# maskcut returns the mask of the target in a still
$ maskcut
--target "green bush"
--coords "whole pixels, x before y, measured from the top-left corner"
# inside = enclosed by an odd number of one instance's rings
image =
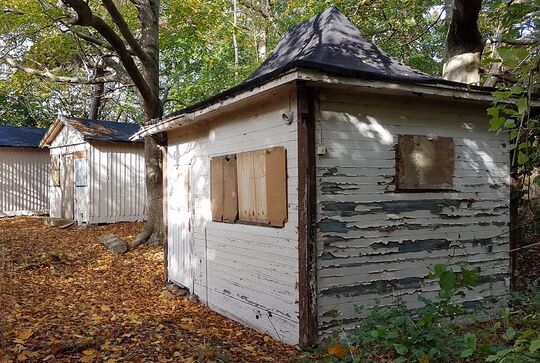
[[[479,277],[480,269],[468,269],[462,265],[460,272],[454,272],[443,264],[434,266],[431,276],[439,283],[440,290],[436,299],[429,299],[424,296],[419,296],[419,300],[423,303],[423,307],[410,311],[400,298],[389,306],[381,306],[380,301],[367,312],[362,306],[357,306],[356,311],[362,317],[354,330],[346,332],[340,324],[340,329],[333,334],[326,345],[324,362],[464,362],[468,361],[507,362],[540,362],[540,290],[532,289],[527,293],[513,296],[513,309],[506,308],[501,319],[464,328],[461,323],[464,317],[472,324],[477,313],[466,308],[455,300],[466,297],[468,291],[474,287]],[[334,310],[333,315],[339,321],[339,312]]]

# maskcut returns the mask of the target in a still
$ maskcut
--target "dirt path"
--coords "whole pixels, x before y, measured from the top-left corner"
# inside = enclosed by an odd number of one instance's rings
[[[98,242],[99,234],[111,232],[130,241],[143,226],[137,223],[125,223],[94,228],[61,230],[43,225],[43,218],[0,218],[0,361],[105,362],[204,362],[289,362],[300,355],[295,349],[276,342],[268,337],[246,328],[182,297],[177,297],[164,289],[161,247],[144,247],[120,256],[110,255]]]

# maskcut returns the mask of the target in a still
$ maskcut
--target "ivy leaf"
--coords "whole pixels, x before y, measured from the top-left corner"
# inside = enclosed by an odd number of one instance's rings
[[[540,175],[538,175],[533,179],[533,183],[539,186],[540,186]]]
[[[468,348],[464,350],[461,353],[461,357],[465,358],[468,357],[472,356],[474,352],[474,349],[472,348]]]
[[[403,345],[395,343],[394,346],[395,351],[399,354],[401,355],[405,355],[408,351],[407,347],[406,347]]]
[[[492,93],[493,96],[498,99],[505,100],[509,98],[512,94],[512,92],[510,91],[496,91]]]
[[[474,354],[475,351],[477,346],[477,339],[475,334],[471,333],[466,333],[464,336],[464,345],[465,349],[461,352],[461,357],[469,357]]]
[[[511,89],[511,92],[514,94],[519,94],[523,93],[523,88],[521,86],[517,85],[515,86]]]
[[[444,264],[436,264],[434,267],[434,273],[435,277],[441,278],[439,277],[441,277],[443,273],[447,271],[447,266]]]
[[[505,123],[505,119],[502,117],[491,118],[490,123],[491,129],[492,131],[500,129],[504,124]]]
[[[520,62],[521,62],[527,57],[529,53],[527,48],[521,47],[500,47],[497,51],[505,64],[511,68],[514,68],[518,66]]]
[[[504,127],[508,129],[515,128],[516,126],[516,125],[513,119],[506,119],[506,121],[504,123]]]
[[[500,110],[499,106],[494,106],[496,107],[491,107],[487,109],[487,114],[490,116],[494,117],[498,117],[499,115],[499,110]]]
[[[521,151],[519,151],[518,156],[518,163],[519,165],[523,165],[527,163],[529,160],[529,156],[528,156]]]
[[[516,332],[514,328],[510,326],[510,327],[507,328],[503,336],[504,339],[509,340],[513,340],[516,334]]]
[[[454,272],[452,271],[445,271],[440,277],[439,283],[442,289],[442,290],[447,292],[450,291],[455,288],[456,284],[456,276]]]
[[[517,102],[516,100],[516,105],[518,109],[518,113],[521,114],[525,113],[528,105],[527,98],[523,97],[525,98],[520,98]]]
[[[509,135],[511,140],[515,139],[519,134],[519,131],[517,130],[513,130],[509,133],[511,134]]]
[[[536,340],[532,340],[530,344],[529,351],[530,353],[534,353],[540,349],[540,339],[534,339]]]

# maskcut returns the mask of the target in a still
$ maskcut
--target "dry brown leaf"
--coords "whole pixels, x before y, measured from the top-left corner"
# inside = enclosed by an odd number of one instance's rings
[[[30,329],[24,329],[26,330],[21,330],[16,336],[16,340],[21,341],[23,343],[27,340],[32,336],[34,332]]]
[[[343,359],[346,355],[346,351],[344,347],[339,343],[335,343],[337,344],[331,345],[329,346],[327,350],[328,354],[332,355],[338,358]]]
[[[9,278],[2,279],[6,270],[0,270],[0,310],[4,314],[0,320],[0,332],[11,332],[12,340],[2,341],[2,356],[6,352],[9,359],[0,359],[1,363],[11,362],[19,353],[25,361],[72,362],[77,355],[84,362],[106,361],[113,354],[108,363],[142,361],[195,362],[193,347],[197,347],[201,358],[207,361],[254,362],[288,362],[301,355],[294,348],[284,345],[209,310],[204,305],[194,304],[185,297],[163,298],[163,246],[142,246],[125,255],[114,256],[103,249],[99,242],[100,234],[113,233],[124,239],[128,236],[135,236],[143,228],[143,223],[122,223],[83,229],[60,230],[43,224],[43,218],[18,218],[0,219],[0,243],[7,262],[13,268],[8,270]],[[271,353],[260,348],[262,341],[272,345]],[[24,269],[31,264],[33,269]]]

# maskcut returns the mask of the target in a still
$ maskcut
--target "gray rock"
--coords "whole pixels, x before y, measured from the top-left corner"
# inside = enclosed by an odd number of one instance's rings
[[[107,235],[102,235],[100,238],[100,242],[110,251],[115,254],[120,254],[124,253],[128,251],[128,247],[127,243],[114,234],[105,234]]]

